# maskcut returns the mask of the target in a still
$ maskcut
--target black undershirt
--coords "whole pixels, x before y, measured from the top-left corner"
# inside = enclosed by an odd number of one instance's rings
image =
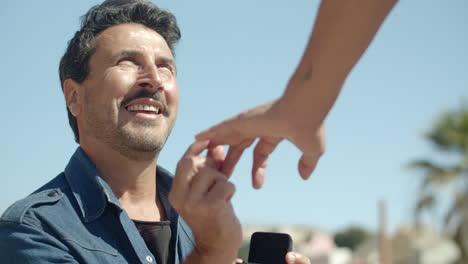
[[[147,246],[152,253],[155,257],[158,264],[167,264],[169,255],[169,247],[171,239],[172,234],[170,225],[170,221],[152,222],[133,220],[137,228],[144,240]]]

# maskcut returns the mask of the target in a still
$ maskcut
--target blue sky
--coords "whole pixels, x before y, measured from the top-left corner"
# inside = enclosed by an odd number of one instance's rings
[[[233,176],[237,191],[234,201],[236,211],[242,222],[292,224],[304,224],[333,231],[355,223],[375,230],[377,226],[377,203],[381,198],[387,200],[390,230],[410,223],[419,174],[403,168],[408,161],[420,157],[439,157],[422,137],[441,112],[457,107],[468,92],[468,2],[463,0],[441,1],[415,1],[400,2],[387,19],[370,48],[348,78],[342,94],[327,119],[327,150],[312,178],[305,182],[299,178],[296,168],[300,153],[289,143],[282,143],[270,159],[265,187],[259,191],[253,190],[250,183],[251,149],[246,153]],[[180,94],[180,110],[176,126],[158,162],[172,171],[196,133],[217,122],[242,110],[278,97],[282,92],[301,55],[309,35],[319,3],[315,0],[277,1],[258,0],[218,1],[176,1],[162,0],[154,3],[173,12],[178,19],[183,37],[177,48]],[[58,62],[70,38],[78,28],[78,17],[99,1],[84,0],[76,1],[51,0],[45,1],[23,1],[5,0],[0,11],[0,23],[2,59],[0,70],[4,95],[0,110],[2,125],[0,143],[4,150],[0,154],[3,175],[0,187],[0,213],[12,202],[27,195],[62,171],[76,147],[67,120],[65,106],[58,79]]]

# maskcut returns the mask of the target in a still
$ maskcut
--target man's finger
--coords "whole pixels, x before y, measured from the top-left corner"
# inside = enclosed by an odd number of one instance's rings
[[[222,166],[225,159],[225,155],[223,146],[219,145],[211,147],[210,148],[209,146],[207,156],[208,160],[209,160],[213,161],[214,165],[214,167],[218,170],[220,170]]]
[[[288,252],[285,257],[287,263],[290,264],[311,264],[310,259],[305,256],[295,252]]]
[[[196,156],[194,157],[190,157],[182,158],[179,162],[177,166],[176,171],[171,189],[169,196],[171,203],[173,202],[177,203],[179,201],[183,201],[188,191],[187,191],[191,183],[192,178],[198,171],[201,166],[206,162],[206,157]]]
[[[248,139],[243,141],[238,145],[233,145],[229,146],[229,149],[225,160],[221,169],[221,172],[225,174],[228,178],[231,176],[234,169],[245,149],[249,147],[254,141],[254,139]]]
[[[219,205],[225,205],[225,203],[229,202],[235,192],[235,185],[225,179],[221,179],[220,177],[216,178],[215,182],[204,198],[204,202]]]
[[[257,144],[254,150],[253,160],[252,177],[252,183],[254,188],[258,189],[262,187],[264,180],[267,161],[270,154],[271,154],[282,139],[280,138],[261,138]]]
[[[197,141],[191,144],[182,157],[182,159],[185,158],[194,157],[192,156],[197,156],[204,150],[209,146],[210,141],[208,140],[200,140],[202,141]]]
[[[205,168],[200,169],[199,173],[193,176],[190,185],[190,189],[187,194],[185,202],[189,201],[195,204],[199,202],[205,195],[215,183],[218,176],[218,171],[212,168],[208,167],[203,167]]]
[[[189,187],[191,178],[197,171],[197,167],[201,162],[200,157],[198,155],[209,145],[209,141],[197,141],[191,144],[180,160],[177,165],[176,171],[171,189],[169,196],[171,203],[176,203],[184,198]]]

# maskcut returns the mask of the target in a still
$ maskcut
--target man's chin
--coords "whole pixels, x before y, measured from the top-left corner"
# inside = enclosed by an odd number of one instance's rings
[[[136,160],[140,161],[147,160],[152,160],[156,158],[161,150],[164,144],[165,143],[159,143],[155,144],[154,142],[151,144],[146,144],[142,142],[140,142],[132,144],[127,144],[132,142],[126,142],[125,146],[118,147],[117,150],[122,155],[132,160]]]
[[[148,125],[148,124],[141,126],[141,124],[135,126],[131,126],[123,127],[117,131],[119,131],[121,143],[123,145],[131,151],[136,153],[140,152],[145,155],[151,153],[154,155],[158,154],[162,149],[171,131],[166,124],[152,125]]]
[[[161,150],[164,145],[168,135],[164,134],[154,133],[156,131],[152,131],[153,133],[132,133],[132,131],[121,131],[120,136],[120,147],[123,151],[127,151],[137,153],[148,154],[152,153],[157,155]]]
[[[164,146],[166,137],[158,137],[156,138],[148,136],[142,136],[140,137],[132,138],[132,139],[125,142],[126,145],[130,148],[135,151],[148,152],[159,152],[162,148]]]

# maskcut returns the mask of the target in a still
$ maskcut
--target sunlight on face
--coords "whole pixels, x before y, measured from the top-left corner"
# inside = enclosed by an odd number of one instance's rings
[[[139,153],[152,153],[159,152],[164,144],[174,124],[177,115],[178,105],[178,88],[176,80],[174,58],[165,40],[156,32],[140,24],[123,24],[106,29],[97,36],[97,48],[90,60],[90,72],[88,78],[82,83],[85,93],[85,102],[83,108],[83,117],[79,119],[80,125],[84,133],[80,133],[83,142],[96,141],[104,143],[123,154],[135,156]]]

